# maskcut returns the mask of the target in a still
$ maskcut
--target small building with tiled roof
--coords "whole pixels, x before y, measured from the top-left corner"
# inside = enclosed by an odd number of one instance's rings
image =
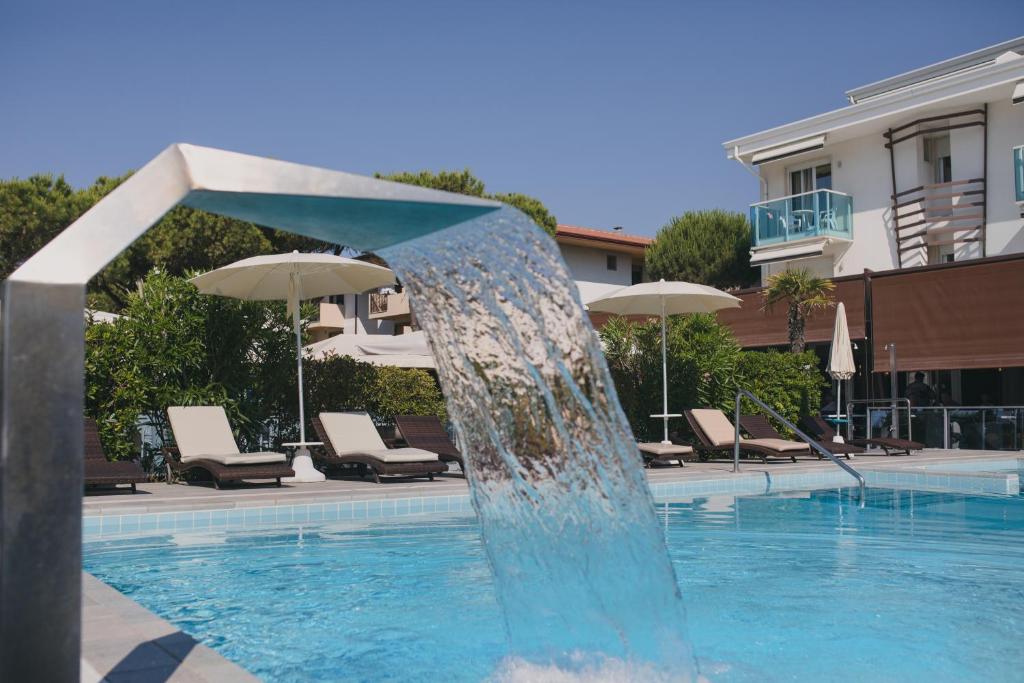
[[[620,229],[606,230],[559,224],[555,236],[563,257],[579,287],[581,297],[585,303],[614,289],[642,282],[645,250],[653,242],[652,238],[626,234]]]

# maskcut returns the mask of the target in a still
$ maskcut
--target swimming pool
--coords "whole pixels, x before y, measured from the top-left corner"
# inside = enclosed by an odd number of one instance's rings
[[[705,675],[713,681],[828,680],[1010,680],[1024,668],[1024,620],[1018,611],[1024,594],[1024,497],[868,489],[868,504],[860,509],[851,490],[825,490],[748,497],[718,496],[659,503],[658,510],[687,605],[690,636]],[[464,514],[426,514],[400,519],[269,525],[253,529],[171,533],[159,532],[88,541],[84,568],[266,680],[482,680],[492,675],[507,652],[500,616],[474,517]]]

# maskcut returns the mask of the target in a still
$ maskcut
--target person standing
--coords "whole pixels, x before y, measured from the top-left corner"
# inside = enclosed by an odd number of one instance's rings
[[[906,390],[906,397],[910,402],[911,407],[924,407],[931,406],[935,401],[936,396],[934,391],[925,381],[925,374],[919,370],[914,376],[914,381],[908,384]]]

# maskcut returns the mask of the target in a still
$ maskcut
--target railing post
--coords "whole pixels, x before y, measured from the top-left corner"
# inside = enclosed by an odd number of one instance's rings
[[[943,447],[946,451],[950,449],[950,432],[949,411],[947,407],[942,407],[943,415]]]
[[[740,425],[741,403],[741,394],[738,390],[735,399],[734,424],[735,433],[734,434],[734,462],[733,473],[739,472],[740,438]]]

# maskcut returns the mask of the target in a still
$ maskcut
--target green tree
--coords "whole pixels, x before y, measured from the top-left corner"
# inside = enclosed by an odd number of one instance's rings
[[[742,214],[716,210],[692,211],[671,219],[657,234],[645,257],[645,267],[648,277],[653,280],[663,279],[693,282],[721,288],[747,287],[757,282],[758,273],[750,264],[751,231],[747,218]]]
[[[154,267],[159,267],[172,274],[181,274],[192,269],[207,270],[253,255],[287,252],[292,250],[309,251],[327,250],[333,246],[317,240],[185,207],[178,207],[170,212],[149,231],[94,278],[89,287],[90,306],[117,312],[125,305],[127,293]],[[118,177],[100,177],[87,188],[75,190],[61,176],[41,175],[0,181],[0,277],[6,278],[14,269],[129,177],[129,173]]]
[[[803,353],[806,346],[805,331],[807,319],[816,311],[835,305],[831,295],[835,285],[830,279],[815,276],[805,269],[796,269],[781,272],[769,277],[766,288],[763,292],[763,309],[770,310],[776,303],[785,302],[788,308],[788,335],[791,352],[796,353]]]
[[[430,171],[410,172],[400,172],[389,174],[375,174],[377,178],[472,196],[497,200],[513,207],[524,213],[550,235],[554,235],[557,228],[557,220],[540,200],[521,193],[487,193],[484,182],[474,176],[468,168],[461,171],[442,171],[435,173]]]
[[[122,459],[133,454],[139,419],[155,427],[162,440],[170,437],[165,413],[168,406],[206,404],[225,406],[242,447],[257,446],[269,423],[277,426],[276,436],[285,441],[296,429],[294,338],[283,303],[250,302],[200,294],[187,280],[155,270],[128,294],[123,316],[110,323],[90,323],[86,329],[86,412],[97,420],[107,453]]]
[[[669,316],[667,341],[669,404],[670,412],[680,412],[684,409],[702,407],[718,408],[731,414],[737,385],[747,388],[795,423],[805,405],[818,405],[822,388],[827,385],[818,367],[814,352],[799,354],[742,350],[729,329],[711,315]],[[620,403],[636,437],[642,440],[660,440],[660,421],[648,417],[661,412],[660,321],[639,322],[617,317],[609,320],[599,333]],[[676,421],[674,431],[680,431],[685,425]],[[754,410],[753,406],[746,405],[744,409]]]

